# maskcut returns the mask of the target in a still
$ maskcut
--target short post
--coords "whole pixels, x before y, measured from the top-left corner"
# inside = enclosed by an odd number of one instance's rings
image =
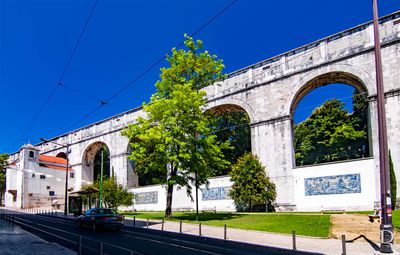
[[[228,225],[224,224],[224,240],[228,239],[227,238],[227,226]]]
[[[346,240],[345,235],[342,235],[342,255],[346,255],[347,254],[346,251]]]
[[[162,230],[164,230],[164,219],[162,219],[161,231]]]
[[[100,242],[99,245],[99,255],[103,255],[103,242]]]
[[[180,228],[179,233],[182,234],[182,220],[180,220],[180,226],[179,230]]]
[[[136,220],[134,215],[133,222],[133,227],[137,226],[136,225]]]
[[[147,218],[147,220],[146,227],[149,228],[149,218]]]
[[[77,251],[78,255],[82,255],[82,236],[80,235],[78,236],[77,245]]]
[[[295,230],[292,230],[292,236],[293,250],[296,250],[297,249],[296,244],[296,234]]]
[[[131,249],[129,253],[131,255],[133,255],[134,253]]]
[[[202,234],[202,232],[201,229],[202,231],[201,226],[201,222],[199,222],[199,236],[203,235]]]

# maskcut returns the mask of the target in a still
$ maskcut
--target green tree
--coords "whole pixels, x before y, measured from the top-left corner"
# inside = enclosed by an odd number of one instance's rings
[[[247,112],[235,111],[230,112],[216,113],[216,120],[213,129],[216,129],[215,134],[217,137],[217,141],[224,142],[229,141],[233,149],[224,149],[223,152],[226,160],[233,164],[243,155],[247,152],[251,152],[251,134],[249,122],[250,122]],[[216,176],[229,174],[230,168],[223,168],[221,169],[215,169]]]
[[[134,195],[125,188],[124,185],[118,183],[114,175],[110,177],[103,178],[103,186],[102,184],[103,192],[103,202],[105,207],[117,209],[120,206],[129,206],[133,205]],[[84,190],[91,190],[95,189],[100,190],[100,184],[98,180],[94,184],[88,185],[83,185],[81,189]],[[83,200],[85,201],[87,197],[85,196]]]
[[[389,151],[389,166],[390,176],[391,198],[392,210],[395,210],[396,208],[397,187],[397,182],[394,167],[392,159],[390,149]]]
[[[8,162],[9,155],[4,153],[5,154],[0,154],[0,205],[2,203],[6,187],[6,169]]]
[[[202,47],[202,41],[196,41],[185,35],[185,45],[187,49],[172,49],[172,55],[166,57],[170,65],[168,68],[161,68],[160,80],[156,83],[156,93],[152,95],[149,103],[142,105],[147,118],[138,118],[136,125],[130,125],[121,133],[129,138],[132,151],[130,159],[135,161],[136,170],[139,176],[151,172],[159,174],[159,180],[167,185],[167,195],[165,217],[172,218],[172,199],[174,186],[186,187],[187,193],[191,197],[191,184],[198,186],[207,183],[207,177],[214,175],[213,166],[226,167],[230,164],[224,159],[222,151],[230,146],[228,142],[222,143],[216,142],[216,136],[212,134],[211,124],[213,120],[212,116],[203,112],[206,101],[206,93],[200,89],[221,78],[223,65],[221,60],[205,51],[201,51]]]
[[[366,141],[367,135],[367,130],[358,126],[359,119],[355,118],[344,109],[344,104],[335,98],[327,101],[320,107],[314,110],[309,118],[303,122],[295,126],[294,133],[294,145],[295,149],[296,165],[304,165],[358,158],[364,156],[365,146],[365,142],[360,142],[360,140]]]
[[[256,202],[266,203],[268,207],[276,199],[276,189],[275,185],[266,174],[265,167],[259,162],[258,158],[250,153],[246,153],[241,157],[240,157],[235,165],[233,165],[230,173],[231,179],[233,182],[232,188],[229,194],[237,206],[244,203],[248,203],[248,210],[251,211],[252,205]]]

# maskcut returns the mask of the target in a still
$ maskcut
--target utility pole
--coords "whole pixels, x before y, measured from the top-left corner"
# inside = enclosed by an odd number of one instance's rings
[[[384,253],[393,253],[393,237],[392,210],[390,188],[390,178],[388,156],[387,130],[386,125],[385,102],[382,66],[381,51],[379,33],[378,7],[377,0],[373,0],[373,25],[374,33],[375,55],[376,81],[377,94],[378,126],[379,154],[380,178],[381,206],[381,223],[380,227],[381,233],[381,242],[380,251]]]

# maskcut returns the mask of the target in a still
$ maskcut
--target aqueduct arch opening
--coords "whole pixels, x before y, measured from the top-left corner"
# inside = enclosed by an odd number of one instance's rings
[[[214,133],[217,137],[217,141],[222,142],[229,140],[234,149],[232,150],[225,150],[223,151],[225,158],[233,164],[236,163],[237,159],[245,153],[247,152],[251,152],[251,140],[250,117],[246,110],[240,106],[233,104],[220,104],[209,109],[205,112],[214,116],[215,116]],[[215,174],[218,176],[227,174],[231,169],[215,169]]]
[[[361,79],[352,74],[344,72],[329,72],[318,76],[304,83],[294,96],[290,109],[290,113],[292,117],[292,140],[294,155],[293,161],[295,166],[314,164],[360,158],[372,156],[372,152],[369,111],[369,107],[367,99],[368,93],[365,85]],[[326,121],[328,129],[326,133],[332,132],[331,138],[341,132],[345,129],[350,130],[348,134],[359,134],[364,133],[364,137],[343,139],[342,143],[343,150],[341,156],[336,155],[331,158],[317,159],[316,153],[324,146],[333,150],[334,145],[324,145],[320,149],[317,145],[322,143],[326,144],[326,139],[323,143],[319,139],[322,137],[329,140],[329,135],[316,135],[311,138],[305,137],[312,133],[316,133],[323,120],[315,120],[329,114],[330,119],[337,118],[341,113],[340,124],[332,121],[333,125]],[[306,99],[314,90],[321,89],[322,86],[326,92],[333,95],[324,97],[324,103],[310,107],[312,111],[308,117],[296,123],[294,119],[296,112],[303,109],[298,109],[301,101]],[[337,94],[337,90],[347,91],[345,96],[339,97],[333,94]],[[346,104],[348,109],[345,109],[345,105],[344,101],[351,101]],[[347,135],[341,134],[340,140]],[[334,89],[336,93],[333,93],[328,89]],[[308,160],[304,160],[305,153]],[[340,132],[338,128],[342,128]],[[303,148],[308,147],[308,149]]]
[[[101,142],[96,142],[89,145],[85,150],[83,154],[82,163],[82,183],[92,183],[97,180],[100,176],[103,170],[103,177],[111,177],[110,166],[110,153],[108,147],[105,143]]]

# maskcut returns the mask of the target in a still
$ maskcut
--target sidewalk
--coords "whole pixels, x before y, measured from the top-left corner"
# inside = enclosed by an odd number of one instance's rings
[[[269,233],[258,231],[244,230],[231,228],[227,227],[227,238],[228,240],[269,246],[292,249],[293,247],[292,235]],[[301,251],[314,252],[326,254],[338,255],[342,254],[342,244],[341,240],[333,239],[316,238],[308,237],[302,237],[296,236],[296,248]],[[348,255],[360,255],[379,254],[379,243],[360,242],[352,242],[346,241],[346,250]],[[224,239],[224,228],[204,225],[201,225],[201,232],[202,236]],[[182,223],[182,233],[194,235],[199,235],[199,224]],[[176,232],[179,233],[180,229],[180,222],[165,221],[164,226],[164,231]],[[161,230],[162,226],[161,221],[149,220],[149,224],[148,228],[153,229]],[[147,227],[147,219],[136,219],[135,226],[145,228]],[[125,218],[125,225],[131,227],[133,226],[133,218]],[[396,251],[400,251],[400,245],[396,244],[395,247]]]
[[[31,254],[40,255],[72,255],[76,254],[76,253],[55,243],[50,243],[30,233],[11,223],[0,220],[0,253],[3,255],[33,255]]]

